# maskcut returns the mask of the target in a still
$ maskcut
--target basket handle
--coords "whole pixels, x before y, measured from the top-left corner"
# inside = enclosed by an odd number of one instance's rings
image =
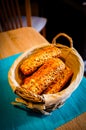
[[[56,44],[57,37],[58,39],[61,35],[62,36],[68,39],[70,44],[71,49],[73,46],[73,41],[71,37],[64,33],[60,33],[58,34],[53,38],[52,43],[52,44]]]

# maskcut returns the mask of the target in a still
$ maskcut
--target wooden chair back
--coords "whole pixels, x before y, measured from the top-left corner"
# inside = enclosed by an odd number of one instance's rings
[[[20,8],[20,4],[21,0],[20,1],[18,0],[0,0],[0,31],[5,31],[18,28],[23,27],[22,21],[22,17],[20,16],[22,16]],[[30,5],[31,7],[30,2],[30,0],[24,0],[25,4],[24,2],[25,6],[25,10],[26,16],[27,26],[31,26],[31,9]]]

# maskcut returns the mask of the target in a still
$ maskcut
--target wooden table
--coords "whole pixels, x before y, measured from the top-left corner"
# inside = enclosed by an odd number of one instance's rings
[[[0,33],[0,58],[4,58],[10,56],[14,54],[16,54],[20,52],[23,52],[28,49],[34,46],[43,44],[47,43],[46,44],[50,43],[41,35],[39,34],[41,33],[36,32],[33,28],[29,27],[25,27],[23,28],[11,31],[4,32]]]
[[[41,44],[39,45],[44,44],[49,44],[49,42],[41,35],[32,28],[30,27],[24,27],[26,28],[16,29],[18,30],[9,31],[1,33],[0,34],[0,57],[1,59],[16,54],[20,52],[23,52],[28,49],[36,45]],[[82,114],[76,118],[62,126],[56,129],[59,130],[77,130],[75,129],[80,130],[86,130],[86,122],[85,124],[86,118],[86,113],[84,113]]]

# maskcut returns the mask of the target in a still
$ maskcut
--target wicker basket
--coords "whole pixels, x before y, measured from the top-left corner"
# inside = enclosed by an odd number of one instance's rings
[[[71,37],[64,33],[60,33],[53,38],[52,43],[53,44],[60,49],[62,53],[61,56],[65,62],[65,64],[69,66],[73,71],[74,73],[70,82],[70,83],[67,88],[66,88],[59,92],[55,94],[44,94],[40,96],[41,95],[33,95],[33,99],[35,100],[36,98],[36,102],[33,102],[27,101],[21,98],[20,97],[15,99],[15,102],[12,103],[15,105],[24,105],[29,108],[34,110],[34,109],[43,113],[44,114],[48,114],[52,111],[60,107],[65,103],[66,99],[70,97],[71,95],[79,85],[82,79],[84,72],[84,64],[82,58],[77,51],[73,46],[73,42]],[[18,69],[20,62],[30,55],[31,54],[36,50],[40,48],[45,46],[49,46],[51,44],[47,45],[45,44],[41,46],[35,46],[35,47],[30,49],[25,52],[15,60],[8,73],[8,77],[9,83],[11,87],[15,94],[15,89],[20,86],[21,79],[19,78]],[[61,36],[67,39],[69,42],[70,47],[55,42]]]

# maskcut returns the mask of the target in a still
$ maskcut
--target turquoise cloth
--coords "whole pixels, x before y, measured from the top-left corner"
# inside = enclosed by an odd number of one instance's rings
[[[43,115],[39,113],[33,112],[32,111],[32,110],[25,108],[24,107],[21,109],[17,107],[15,107],[10,103],[15,100],[16,95],[13,92],[10,86],[9,87],[8,78],[8,72],[11,66],[14,61],[20,54],[17,54],[10,57],[8,57],[4,59],[0,60],[0,130],[39,130],[37,129],[46,130],[53,130],[66,123],[76,117],[85,112],[86,112],[86,80],[84,76],[79,86],[73,93],[70,98],[67,99],[65,103],[61,108],[57,109],[54,111],[49,115]]]

